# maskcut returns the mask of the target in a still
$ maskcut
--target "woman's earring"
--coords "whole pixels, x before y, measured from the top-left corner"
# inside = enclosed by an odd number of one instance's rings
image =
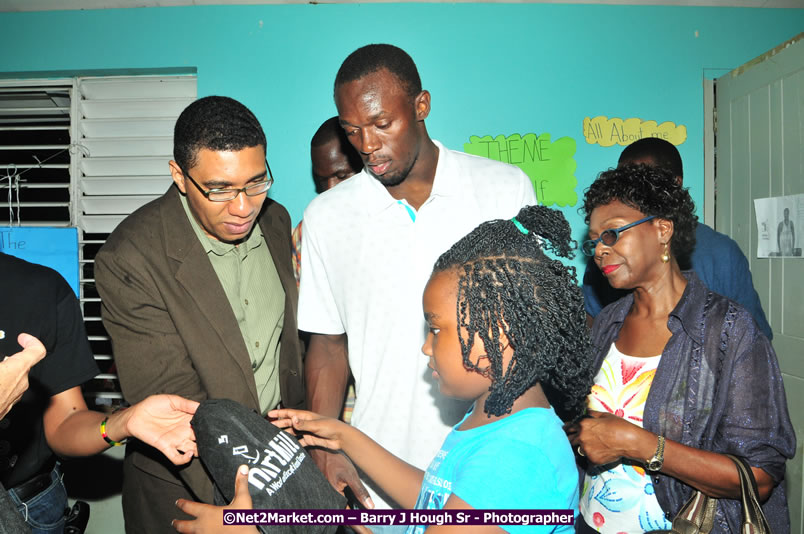
[[[664,250],[661,256],[660,255],[661,261],[665,264],[669,262],[671,258],[669,252],[669,248],[667,243],[664,243]]]

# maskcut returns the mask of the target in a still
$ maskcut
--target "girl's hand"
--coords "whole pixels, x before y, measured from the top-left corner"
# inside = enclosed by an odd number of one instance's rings
[[[621,458],[644,460],[641,458],[632,458],[630,451],[634,450],[634,445],[640,434],[646,431],[627,421],[610,413],[589,410],[586,417],[576,423],[563,427],[576,453],[588,459],[592,464],[603,465],[618,461]]]
[[[292,429],[303,446],[314,446],[327,448],[333,450],[342,450],[342,443],[343,431],[351,427],[336,419],[328,418],[312,412],[287,409],[270,410],[267,415],[275,426],[285,429]]]
[[[223,526],[223,515],[227,509],[251,509],[253,505],[248,488],[248,476],[249,470],[248,466],[244,465],[238,468],[235,483],[235,495],[229,506],[217,506],[180,499],[176,501],[176,506],[185,513],[197,518],[193,520],[173,520],[172,525],[177,532],[191,534],[220,533],[227,534],[254,534],[258,532],[256,526],[246,525],[237,526],[231,525]]]

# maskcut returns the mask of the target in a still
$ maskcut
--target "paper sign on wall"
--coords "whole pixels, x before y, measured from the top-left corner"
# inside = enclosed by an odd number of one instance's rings
[[[470,141],[464,144],[464,152],[515,165],[528,175],[534,187],[539,202],[543,205],[549,206],[556,204],[562,207],[575,205],[579,199],[575,189],[578,182],[574,175],[577,165],[573,157],[576,150],[576,141],[566,136],[552,141],[549,133],[538,134],[530,133],[523,136],[516,134],[508,136],[498,135],[493,138],[489,135],[483,136],[470,136]]]
[[[687,139],[687,128],[683,125],[677,125],[672,122],[664,122],[658,125],[656,121],[644,121],[638,118],[631,118],[627,119],[615,118],[609,119],[604,116],[598,116],[593,118],[587,117],[583,120],[583,132],[587,143],[607,147],[615,145],[627,146],[640,139],[650,137],[663,139],[675,145],[679,145]]]
[[[804,223],[804,194],[788,195],[788,196],[754,199],[757,227],[757,257],[761,258],[774,257],[785,257],[802,258],[802,223]]]
[[[69,284],[78,297],[79,294],[78,232],[76,228],[26,227],[0,227],[0,252],[15,256],[29,262],[43,265],[52,268],[61,274]]]

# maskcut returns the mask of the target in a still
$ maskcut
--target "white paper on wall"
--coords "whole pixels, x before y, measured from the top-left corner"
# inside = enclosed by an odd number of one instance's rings
[[[801,235],[804,228],[804,194],[754,199],[757,227],[757,258],[778,257],[802,258]]]

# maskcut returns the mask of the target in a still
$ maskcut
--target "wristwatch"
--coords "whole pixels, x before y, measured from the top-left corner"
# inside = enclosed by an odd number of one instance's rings
[[[646,470],[653,472],[660,471],[663,465],[664,455],[664,450],[665,440],[664,436],[659,435],[657,448],[653,456],[646,461]]]

